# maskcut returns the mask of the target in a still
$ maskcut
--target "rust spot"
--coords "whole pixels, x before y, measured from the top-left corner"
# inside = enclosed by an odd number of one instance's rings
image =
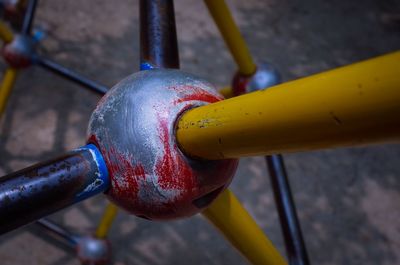
[[[221,138],[218,138],[218,141],[221,146],[222,144],[222,142]]]

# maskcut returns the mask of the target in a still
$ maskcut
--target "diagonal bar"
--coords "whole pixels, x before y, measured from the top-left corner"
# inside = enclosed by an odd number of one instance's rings
[[[58,75],[74,82],[83,86],[88,89],[97,93],[101,95],[105,94],[108,90],[108,88],[91,80],[91,79],[87,78],[76,72],[57,63],[49,59],[36,55],[33,58],[33,62],[42,67]]]
[[[252,218],[243,207],[233,193],[227,189],[220,194],[217,198],[202,214],[213,224],[217,227],[220,231],[252,264],[275,265],[283,265],[287,263],[275,248],[270,240],[265,236],[263,232]]]

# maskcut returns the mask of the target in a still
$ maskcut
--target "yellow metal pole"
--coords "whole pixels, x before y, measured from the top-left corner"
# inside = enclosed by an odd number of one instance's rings
[[[279,265],[287,264],[285,260],[275,248],[269,239],[265,236],[263,232],[243,207],[233,193],[226,189],[202,214],[221,231],[224,236],[253,264],[268,265],[268,264]]]
[[[243,38],[240,33],[224,0],[205,0],[208,9],[215,22],[221,33],[233,57],[239,68],[239,73],[246,75],[252,75],[256,70],[256,66],[254,62]]]
[[[13,39],[13,34],[11,30],[8,27],[3,21],[0,21],[0,39],[1,39],[6,43],[8,43],[12,41]]]
[[[117,215],[118,211],[118,208],[113,204],[109,203],[106,208],[99,225],[96,231],[96,234],[95,234],[97,238],[105,238],[112,225],[113,221]]]
[[[400,141],[400,51],[390,54],[279,85],[274,87],[192,109],[183,114],[178,123],[177,130],[177,141],[186,153],[195,157],[210,159],[218,159],[257,155],[262,155],[364,144],[369,143]]]
[[[0,86],[0,118],[3,113],[6,107],[7,101],[11,92],[13,86],[15,82],[17,74],[17,69],[13,68],[7,68],[5,74],[4,74],[2,82]]]
[[[226,98],[230,98],[233,97],[233,93],[231,87],[223,87],[225,88],[221,88],[219,91],[219,93],[223,95],[225,99]]]

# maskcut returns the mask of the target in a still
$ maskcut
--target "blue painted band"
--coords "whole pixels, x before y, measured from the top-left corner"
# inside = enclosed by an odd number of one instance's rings
[[[90,183],[83,191],[76,195],[76,201],[80,201],[88,198],[105,191],[110,187],[110,181],[107,167],[105,162],[98,148],[93,144],[89,144],[74,150],[80,152],[85,151],[89,151],[92,155],[94,161],[97,166],[96,178],[93,183]]]
[[[140,64],[140,68],[141,72],[143,70],[150,70],[155,69],[155,67],[149,63],[147,62],[143,62]]]

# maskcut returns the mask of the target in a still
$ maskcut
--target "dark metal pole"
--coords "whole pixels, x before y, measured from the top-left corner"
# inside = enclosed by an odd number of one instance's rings
[[[33,58],[33,62],[46,69],[65,78],[77,83],[91,90],[96,92],[101,95],[105,94],[108,90],[108,88],[93,81],[81,75],[76,72],[46,58],[36,55]]]
[[[79,237],[73,234],[62,227],[54,223],[47,219],[43,218],[39,220],[34,223],[36,224],[50,233],[50,234],[55,236],[63,240],[70,246],[74,248],[76,247],[78,243]]]
[[[140,70],[145,70],[155,68],[179,68],[179,59],[177,37],[175,23],[173,0],[140,0],[140,37],[141,59]]]
[[[29,0],[28,3],[26,11],[24,17],[21,32],[21,34],[25,35],[29,35],[31,32],[33,22],[35,14],[36,8],[38,1],[39,0]]]
[[[290,265],[308,265],[309,261],[299,222],[288,179],[285,168],[283,159],[281,155],[274,155],[272,156],[266,156],[269,173],[279,216],[284,238],[286,248]]]
[[[56,159],[41,163],[35,165],[0,178],[0,234],[4,233],[36,220],[63,208],[105,191],[109,187],[109,183],[107,169],[99,151],[94,145],[87,145]]]

